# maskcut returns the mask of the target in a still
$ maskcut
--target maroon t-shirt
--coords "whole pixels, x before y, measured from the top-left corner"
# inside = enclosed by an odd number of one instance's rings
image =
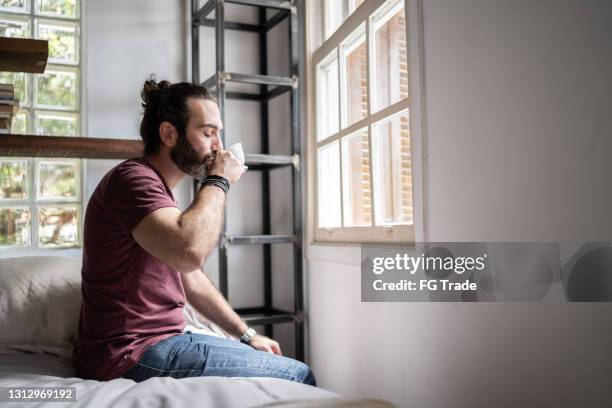
[[[131,232],[145,216],[157,209],[165,207],[178,207],[171,192],[159,173],[142,157],[125,161],[114,168],[102,179],[89,201],[85,215],[82,278],[82,291],[83,299],[80,316],[78,337],[74,352],[75,367],[80,377],[104,380],[120,377],[139,360],[146,348],[168,337],[182,332],[185,325],[183,313],[185,295],[179,273],[144,250],[134,239]]]

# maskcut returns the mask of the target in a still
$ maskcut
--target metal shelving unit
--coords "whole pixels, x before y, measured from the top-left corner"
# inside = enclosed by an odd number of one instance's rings
[[[262,235],[226,235],[226,225],[223,225],[219,246],[219,289],[228,300],[228,247],[235,245],[263,245],[263,278],[264,306],[236,310],[249,325],[264,325],[266,334],[272,337],[274,324],[293,322],[295,327],[295,358],[304,361],[303,288],[302,225],[300,159],[301,151],[299,129],[299,81],[298,77],[299,55],[298,7],[297,0],[209,0],[200,8],[197,0],[191,0],[192,22],[192,82],[201,84],[216,94],[222,121],[225,122],[226,99],[250,100],[261,105],[261,154],[246,154],[246,163],[251,171],[262,171]],[[270,171],[280,167],[292,167],[293,235],[271,235],[270,190]],[[225,71],[225,30],[239,30],[258,34],[260,67],[258,76]],[[294,309],[290,311],[275,309],[272,304],[272,270],[271,245],[289,244],[293,247]],[[269,155],[269,133],[268,102],[274,98],[285,93],[290,93],[291,107],[291,156]],[[290,48],[289,77],[268,76],[267,58],[268,54],[267,33],[284,20],[288,21],[288,32]],[[215,27],[216,58],[215,74],[203,81],[199,78],[200,68],[200,26]],[[225,3],[258,8],[258,25],[225,21]],[[258,92],[230,92],[225,87],[231,82],[258,85]],[[267,9],[276,10],[267,18]],[[214,11],[215,18],[207,17]],[[200,185],[194,184],[194,192]]]

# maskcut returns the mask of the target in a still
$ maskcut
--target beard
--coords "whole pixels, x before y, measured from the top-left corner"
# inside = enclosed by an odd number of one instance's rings
[[[209,167],[215,155],[211,152],[206,154],[203,160],[199,158],[198,153],[187,139],[186,135],[179,135],[178,140],[176,145],[170,154],[170,157],[176,166],[185,173],[198,180],[201,180],[207,176]]]

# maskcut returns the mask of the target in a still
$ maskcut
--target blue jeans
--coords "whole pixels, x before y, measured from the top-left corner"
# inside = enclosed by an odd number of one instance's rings
[[[297,360],[269,353],[256,350],[249,346],[238,341],[209,335],[195,334],[188,331],[163,340],[148,348],[138,362],[124,374],[124,377],[140,382],[152,377],[169,376],[175,378],[181,378],[199,376],[252,377],[272,377],[295,381],[310,385],[316,386],[316,380],[309,366]]]

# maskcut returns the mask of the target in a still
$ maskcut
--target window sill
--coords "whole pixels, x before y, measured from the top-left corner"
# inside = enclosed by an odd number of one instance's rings
[[[393,244],[409,244],[415,242],[415,233],[414,224],[409,225],[400,225],[385,227],[355,227],[333,228],[328,229],[322,228],[316,228],[314,244],[324,243],[343,244],[382,244],[386,243]]]

